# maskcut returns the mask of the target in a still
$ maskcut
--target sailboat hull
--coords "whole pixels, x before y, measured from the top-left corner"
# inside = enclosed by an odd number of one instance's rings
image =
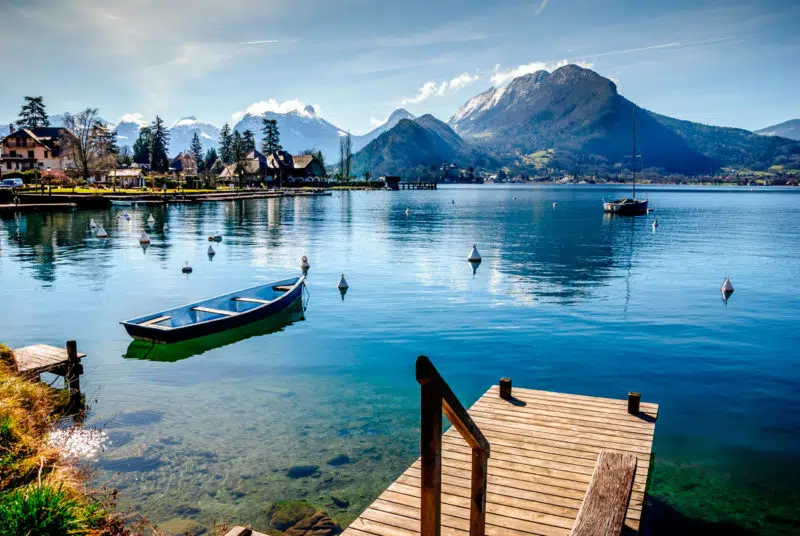
[[[639,215],[643,215],[647,213],[648,204],[648,200],[637,200],[635,199],[626,198],[609,202],[604,202],[604,212],[628,216]]]

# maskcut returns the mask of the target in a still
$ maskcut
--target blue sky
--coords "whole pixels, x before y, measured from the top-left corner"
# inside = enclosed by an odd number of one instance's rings
[[[373,0],[5,0],[0,3],[0,39],[4,42],[0,88],[0,120],[16,119],[23,95],[44,95],[50,114],[77,110],[87,106],[99,107],[101,116],[114,123],[124,114],[140,114],[148,120],[159,114],[170,122],[189,115],[220,125],[246,110],[290,109],[306,104],[314,105],[322,117],[355,133],[364,133],[401,105],[416,114],[431,113],[446,121],[465,100],[493,85],[506,83],[516,74],[565,62],[579,62],[618,82],[620,93],[647,109],[689,120],[754,129],[800,116],[800,1],[685,1],[653,2],[578,0],[439,0],[390,2]]]

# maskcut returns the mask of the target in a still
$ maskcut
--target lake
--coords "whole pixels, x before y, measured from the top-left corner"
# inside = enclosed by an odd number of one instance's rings
[[[77,339],[79,350],[88,354],[82,384],[90,408],[86,424],[106,431],[110,445],[93,463],[96,485],[118,487],[121,505],[161,523],[190,518],[209,528],[214,521],[266,527],[266,509],[276,500],[302,498],[347,524],[418,456],[419,390],[414,378],[415,357],[428,355],[467,407],[503,375],[522,387],[621,398],[631,390],[660,405],[648,515],[651,533],[796,534],[800,528],[800,366],[800,292],[800,189],[643,188],[655,212],[635,219],[604,216],[601,201],[621,196],[623,189],[599,186],[445,186],[436,191],[335,191],[331,197],[304,197],[128,209],[130,222],[121,209],[8,217],[0,220],[0,340],[12,346]],[[296,274],[303,254],[311,261],[305,307],[241,332],[175,348],[133,345],[118,321]],[[146,250],[137,242],[151,212],[156,221]],[[110,237],[100,241],[87,228],[90,217],[103,224]],[[737,289],[726,303],[719,288],[727,274]],[[484,259],[475,271],[466,259],[474,242]],[[212,260],[206,255],[209,234],[223,234]],[[335,288],[342,272],[351,286],[345,297]],[[185,260],[194,268],[189,276],[180,273]],[[347,500],[332,504],[331,492]]]

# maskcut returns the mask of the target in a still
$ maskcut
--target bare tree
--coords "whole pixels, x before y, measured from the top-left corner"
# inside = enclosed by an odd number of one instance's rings
[[[350,181],[352,156],[352,142],[351,135],[348,133],[340,138],[340,175],[343,180]]]
[[[75,115],[67,114],[64,120],[64,126],[68,133],[61,139],[62,149],[70,158],[76,167],[81,177],[86,180],[102,171],[115,167],[116,160],[115,141],[115,135],[101,121],[96,108],[88,108]]]

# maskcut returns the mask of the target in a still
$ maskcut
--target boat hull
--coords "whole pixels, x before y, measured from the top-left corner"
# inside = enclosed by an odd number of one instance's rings
[[[166,344],[180,342],[237,328],[263,319],[280,312],[302,297],[302,290],[304,283],[304,276],[276,282],[232,293],[187,305],[167,311],[152,314],[132,320],[121,322],[130,336],[137,340]],[[271,289],[277,286],[286,286],[288,289],[277,297],[262,304],[256,304],[252,302],[239,302],[243,304],[253,306],[243,311],[231,311],[230,316],[209,313],[208,310],[218,310],[227,300],[234,301],[235,297],[249,297],[264,289]],[[174,326],[142,325],[148,321],[169,315],[168,317],[191,314],[197,315],[203,314],[211,318]],[[213,309],[206,308],[206,304],[215,305]]]
[[[604,203],[604,212],[627,216],[636,215],[643,215],[647,213],[648,204],[648,200],[623,199]]]

